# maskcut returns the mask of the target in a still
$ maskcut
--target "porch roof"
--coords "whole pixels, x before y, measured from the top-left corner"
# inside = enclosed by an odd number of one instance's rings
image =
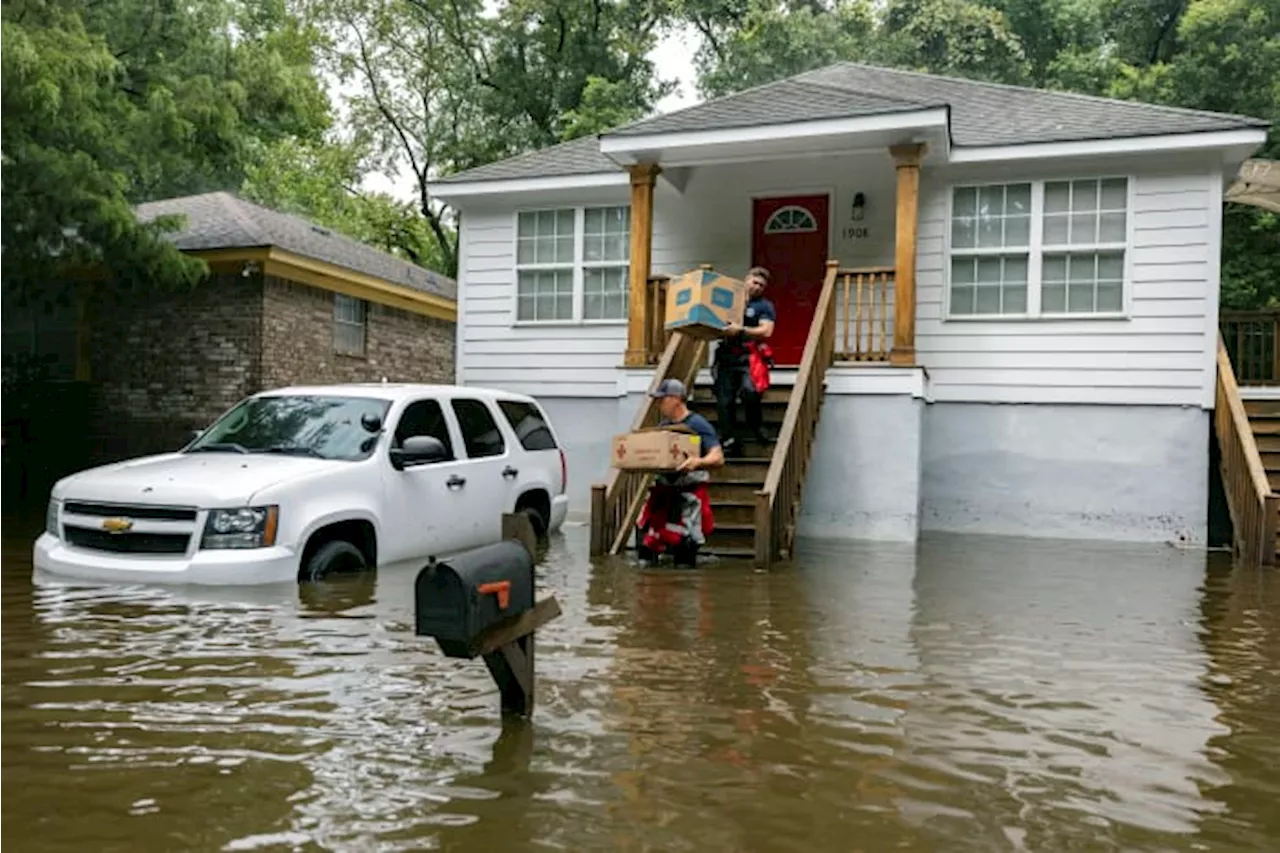
[[[601,152],[601,144],[616,154],[645,148],[646,138],[847,119],[867,119],[916,114],[941,108],[949,112],[947,129],[953,149],[969,149],[1173,136],[1220,131],[1256,130],[1270,127],[1267,121],[1256,118],[975,81],[846,62],[840,63],[620,127],[597,137],[588,137],[504,160],[438,179],[440,185],[606,174],[619,172],[618,160]]]

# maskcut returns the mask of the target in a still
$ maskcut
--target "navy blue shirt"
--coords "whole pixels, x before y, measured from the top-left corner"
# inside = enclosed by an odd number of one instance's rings
[[[773,303],[768,299],[762,296],[749,300],[745,309],[743,326],[750,328],[758,327],[762,320],[776,321],[776,312]]]

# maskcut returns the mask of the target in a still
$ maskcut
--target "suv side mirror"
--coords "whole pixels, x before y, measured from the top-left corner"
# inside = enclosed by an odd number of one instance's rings
[[[390,460],[395,470],[402,470],[410,465],[435,463],[449,461],[451,457],[448,451],[440,440],[431,436],[410,436],[405,439],[400,447],[392,447],[389,451]]]

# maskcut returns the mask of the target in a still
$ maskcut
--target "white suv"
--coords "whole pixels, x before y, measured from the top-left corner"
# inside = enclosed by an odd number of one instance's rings
[[[315,579],[331,573],[428,560],[500,540],[503,513],[526,511],[540,535],[561,528],[567,512],[565,457],[550,421],[531,397],[480,388],[381,383],[288,388],[259,393],[240,402],[179,452],[125,461],[80,472],[60,480],[53,488],[45,530],[33,547],[35,571],[93,580],[218,584],[243,584]]]

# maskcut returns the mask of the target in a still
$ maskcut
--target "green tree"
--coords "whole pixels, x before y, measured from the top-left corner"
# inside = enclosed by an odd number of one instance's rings
[[[192,4],[135,0],[15,0],[2,7],[3,49],[2,205],[3,284],[26,293],[44,293],[72,267],[104,264],[118,282],[161,286],[195,282],[204,266],[180,255],[164,240],[163,231],[176,223],[138,224],[131,205],[142,200],[186,192],[239,187],[254,141],[316,135],[329,121],[326,98],[312,72],[307,34],[296,27],[278,4],[221,0]]]
[[[306,19],[328,35],[324,43],[325,65],[346,88],[347,125],[368,132],[377,165],[393,173],[408,171],[415,183],[415,205],[435,243],[441,271],[453,275],[456,269],[456,227],[448,211],[431,197],[428,184],[435,178],[643,116],[671,86],[659,82],[648,56],[667,17],[662,3],[610,0],[507,0],[488,13],[482,0],[305,0]]]
[[[360,186],[369,168],[370,157],[365,143],[360,140],[330,140],[318,143],[288,138],[262,148],[247,169],[241,192],[244,197],[270,208],[299,215],[419,265],[436,270],[444,269],[445,262],[424,220],[413,205],[384,194],[365,191]]]

